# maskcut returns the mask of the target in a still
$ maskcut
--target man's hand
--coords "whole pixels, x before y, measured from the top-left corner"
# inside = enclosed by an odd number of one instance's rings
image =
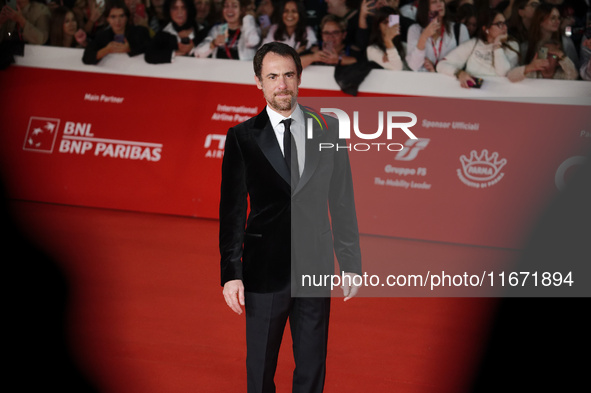
[[[244,287],[242,281],[238,279],[226,282],[223,289],[223,295],[226,302],[229,307],[235,312],[240,315],[243,311],[241,307],[245,305],[244,296]]]
[[[355,285],[355,277],[361,277],[355,273],[343,273],[343,283],[342,287],[345,302],[354,297],[357,293],[359,289],[360,285]],[[362,281],[358,280],[360,282]]]

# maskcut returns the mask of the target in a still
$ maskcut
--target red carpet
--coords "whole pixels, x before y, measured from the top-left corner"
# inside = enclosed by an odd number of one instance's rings
[[[244,318],[230,311],[223,300],[219,283],[219,260],[217,248],[217,221],[26,202],[14,202],[12,209],[29,236],[54,257],[67,275],[72,288],[70,339],[78,364],[102,392],[125,393],[246,392]],[[348,303],[333,298],[326,393],[397,392],[403,393],[464,392],[468,390],[481,356],[496,299],[404,298],[356,298]],[[425,257],[467,249],[471,254],[490,253],[490,250],[403,240],[396,240],[397,256],[401,258],[416,256],[419,249]],[[287,329],[276,378],[278,392],[289,392],[292,368],[291,343]],[[362,248],[371,238],[362,237]]]

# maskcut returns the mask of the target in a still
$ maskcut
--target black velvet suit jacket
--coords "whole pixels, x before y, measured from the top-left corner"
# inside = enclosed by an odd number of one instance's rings
[[[314,119],[313,139],[306,139],[306,153],[304,170],[295,190],[291,189],[290,174],[267,114],[265,109],[260,114],[230,129],[227,134],[222,169],[220,216],[221,283],[242,278],[246,291],[261,293],[278,291],[290,283],[300,286],[302,274],[333,274],[335,253],[342,271],[361,274],[361,261],[351,173],[347,150],[325,149],[319,152],[319,142],[345,145],[346,141],[338,141],[338,125],[335,119],[326,116],[328,127],[319,125]],[[303,296],[313,296],[309,288],[305,288]],[[249,201],[251,209],[247,217]]]

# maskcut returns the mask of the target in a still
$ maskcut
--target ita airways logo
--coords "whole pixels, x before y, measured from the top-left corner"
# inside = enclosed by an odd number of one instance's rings
[[[47,153],[52,153],[56,139],[60,123],[59,119],[36,117],[31,117],[29,123],[24,143],[23,149],[31,151]]]
[[[223,158],[223,156],[225,145],[226,135],[220,134],[208,134],[205,139],[204,148],[206,149],[205,158]]]
[[[461,168],[457,169],[457,174],[460,180],[467,186],[480,189],[492,186],[499,182],[504,176],[504,172],[500,172],[507,163],[505,158],[499,159],[499,154],[495,152],[489,155],[488,150],[484,149],[479,155],[475,150],[471,150],[469,158],[464,155],[460,156]]]

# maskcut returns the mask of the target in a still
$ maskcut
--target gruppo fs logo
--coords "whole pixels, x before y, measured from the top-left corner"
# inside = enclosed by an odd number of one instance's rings
[[[496,151],[490,155],[487,149],[483,149],[480,154],[472,150],[469,158],[464,155],[460,156],[460,160],[462,168],[457,170],[457,174],[460,180],[469,187],[478,188],[487,188],[499,182],[504,177],[504,173],[500,171],[507,163],[507,158],[499,159],[499,155]]]
[[[409,128],[413,126],[417,123],[417,117],[413,113],[404,111],[378,111],[378,127],[375,132],[367,133],[360,130],[359,121],[359,111],[353,111],[353,132],[359,138],[365,140],[379,140],[386,129],[386,140],[389,142],[351,143],[343,145],[328,143],[319,143],[319,150],[330,149],[346,149],[350,151],[369,151],[374,149],[379,152],[380,149],[399,152],[405,148],[404,144],[392,142],[393,137],[393,131],[398,129],[404,132],[408,138],[414,140],[418,139]],[[344,110],[337,108],[321,108],[320,112],[317,116],[312,112],[306,111],[306,113],[313,117],[322,129],[326,126],[326,122],[322,114],[332,113],[336,115],[339,128],[339,139],[346,140],[351,139],[351,120],[348,114]],[[313,134],[313,118],[307,118],[307,138],[312,140]],[[402,122],[394,120],[403,118],[410,119],[410,121]]]
[[[59,119],[38,117],[31,117],[29,123],[23,147],[24,150],[48,153],[52,153],[58,132],[60,121]]]

